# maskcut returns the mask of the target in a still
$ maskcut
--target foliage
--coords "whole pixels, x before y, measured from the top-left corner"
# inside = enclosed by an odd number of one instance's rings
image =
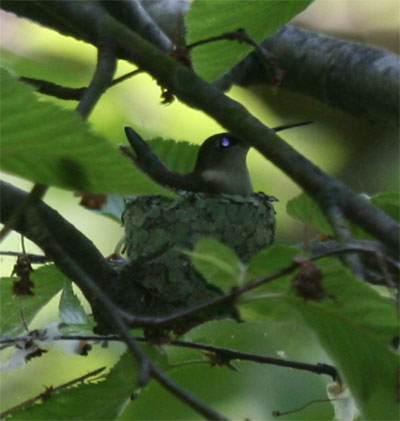
[[[279,356],[281,360],[333,363],[341,379],[349,389],[351,397],[364,419],[395,419],[398,410],[396,401],[398,358],[395,348],[398,325],[395,302],[385,288],[370,286],[348,270],[340,260],[331,257],[315,261],[299,247],[275,245],[258,253],[245,263],[228,247],[211,238],[201,238],[192,251],[183,251],[191,256],[194,267],[213,287],[229,295],[244,323],[231,320],[216,320],[197,327],[181,336],[189,344],[196,342],[265,355]],[[134,166],[108,139],[94,132],[76,113],[44,100],[29,86],[3,68],[1,72],[2,142],[1,166],[5,171],[33,182],[68,189],[109,195],[107,204],[101,211],[119,221],[125,201],[123,195],[172,195]],[[305,402],[326,396],[326,383],[316,376],[293,370],[283,372],[283,367],[252,366],[248,361],[236,363],[245,374],[235,372],[236,366],[230,360],[218,359],[218,353],[177,347],[172,344],[151,344],[140,345],[151,361],[185,387],[189,385],[211,405],[223,409],[229,417],[269,417],[274,409],[291,405],[301,407]],[[125,352],[114,365],[108,364],[108,372],[93,380],[60,387],[55,393],[52,387],[57,387],[57,369],[46,367],[54,376],[46,394],[39,397],[40,403],[27,405],[15,412],[10,419],[77,420],[143,419],[147,417],[183,419],[194,417],[191,407],[173,400],[171,409],[158,413],[157,403],[164,392],[154,379],[142,389],[139,385],[143,369],[131,353]],[[93,318],[74,291],[70,280],[52,264],[46,264],[28,274],[32,294],[22,296],[15,293],[15,284],[20,281],[17,275],[1,278],[0,298],[1,302],[0,326],[2,338],[7,339],[20,335],[17,347],[27,346],[25,328],[56,294],[62,291],[58,308],[57,334],[86,334],[93,326]],[[186,18],[189,43],[243,27],[257,41],[261,41],[309,5],[310,1],[220,1],[196,0]],[[251,50],[251,46],[222,40],[195,49],[192,56],[195,71],[205,79],[214,81],[228,71]],[[188,143],[158,138],[148,142],[155,152],[174,171],[188,173],[192,170],[198,147]],[[303,193],[287,203],[287,214],[308,225],[331,237],[332,229],[315,201]],[[399,220],[399,192],[385,192],[368,199],[394,219]],[[55,346],[58,340],[47,324],[32,341],[46,350]],[[332,417],[332,408],[327,404],[322,410],[316,409],[294,415],[301,419],[324,419]],[[235,412],[234,398],[243,393],[247,402],[259,404],[258,412],[240,402],[241,409]],[[354,237],[371,238],[350,224]],[[47,356],[39,352],[36,359],[46,361]],[[67,324],[63,331],[60,323]]]
[[[69,189],[95,193],[143,194],[162,193],[164,190],[136,168],[113,146],[105,139],[98,135],[93,134],[77,114],[69,110],[64,110],[53,104],[38,99],[35,95],[32,87],[20,82],[3,68],[1,74],[1,96],[2,118],[1,132],[2,144],[1,165],[4,170],[37,183],[41,183]]]
[[[278,0],[268,1],[247,1],[239,2],[235,0],[218,2],[211,0],[195,1],[187,15],[188,31],[188,44],[228,32],[233,32],[240,28],[244,28],[248,30],[250,36],[258,42],[260,42],[270,36],[281,26],[303,10],[310,4],[312,0],[290,1],[286,2]],[[207,80],[214,81],[220,77],[235,65],[251,51],[252,47],[238,42],[234,43],[227,41],[220,41],[198,47],[193,51],[192,56],[195,70]]]

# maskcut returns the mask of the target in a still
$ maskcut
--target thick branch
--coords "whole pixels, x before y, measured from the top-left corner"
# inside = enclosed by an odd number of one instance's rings
[[[172,51],[173,43],[169,38],[154,21],[143,6],[139,0],[130,0],[116,1],[102,0],[101,2],[110,14],[125,24],[125,25],[139,34],[144,38],[166,52]]]
[[[314,98],[324,103],[373,122],[383,122],[387,124],[399,126],[400,58],[396,55],[379,48],[333,38],[288,25],[278,29],[275,35],[263,42],[262,46],[275,55],[281,68],[285,74],[281,86]],[[231,83],[246,87],[253,85],[266,84],[270,85],[272,81],[268,77],[255,51],[233,69],[227,77],[223,78],[225,90]]]
[[[37,203],[37,210],[42,220],[46,222],[46,227],[51,234],[55,242],[61,246],[70,259],[76,262],[82,270],[91,275],[101,287],[106,288],[117,275],[111,266],[104,258],[96,248],[92,242],[88,239],[58,213],[42,202]],[[56,255],[51,243],[43,239],[39,228],[30,221],[30,215],[26,208],[20,211],[17,221],[13,224],[13,229],[30,239],[44,251],[47,257],[51,258],[62,271],[75,282],[77,281],[66,264]],[[16,211],[20,205],[27,198],[27,193],[14,187],[7,183],[1,181],[0,188],[1,201],[0,206],[0,220],[2,223],[8,220]],[[77,283],[81,288],[90,302],[92,299],[92,294],[80,284],[78,279]]]

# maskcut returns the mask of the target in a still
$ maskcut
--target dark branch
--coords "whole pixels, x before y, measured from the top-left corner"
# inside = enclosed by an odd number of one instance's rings
[[[332,228],[335,237],[339,243],[343,245],[351,241],[352,237],[349,229],[346,223],[342,209],[338,206],[330,206],[328,205],[325,211],[325,214]],[[363,280],[365,278],[364,273],[363,266],[362,266],[358,255],[349,253],[350,254],[344,254],[341,258],[344,263],[359,277]]]
[[[193,349],[213,353],[221,357],[222,361],[228,362],[232,360],[237,360],[253,362],[263,364],[268,364],[307,371],[317,374],[329,375],[333,381],[340,381],[337,371],[332,365],[318,363],[316,364],[309,364],[269,357],[257,354],[239,351],[206,344],[193,342],[178,339],[174,339],[165,344],[167,346],[174,346]],[[55,340],[64,340],[93,341],[97,342],[104,341],[115,341],[120,342],[124,340],[119,336],[114,335],[110,336],[65,335],[60,335],[51,339]],[[25,336],[21,337],[0,339],[0,345],[14,345],[19,342],[25,342],[32,341],[32,336]],[[136,337],[136,342],[148,342],[148,338]],[[46,340],[45,336],[42,338],[37,338],[34,340]]]
[[[288,25],[279,29],[273,36],[262,43],[263,47],[277,58],[279,65],[285,73],[281,86],[314,98],[324,103],[373,122],[383,122],[390,125],[399,126],[399,101],[398,94],[400,87],[399,79],[400,63],[398,56],[382,49],[357,43],[338,39]],[[256,53],[251,53],[244,61],[240,63],[226,76],[219,82],[226,89],[233,83],[244,87],[263,84],[271,85],[273,81],[269,79],[259,61]]]
[[[329,375],[333,381],[338,381],[339,376],[335,367],[327,364],[309,364],[275,358],[229,349],[193,342],[189,342],[176,339],[171,341],[168,345],[172,345],[180,347],[189,348],[211,352],[221,356],[224,361],[237,360],[248,361],[285,367],[312,372],[316,374],[322,374]]]
[[[78,88],[74,88],[66,87],[44,80],[26,77],[20,77],[19,80],[20,80],[34,86],[38,92],[43,94],[66,100],[80,100],[83,94],[87,87]]]
[[[88,88],[86,87],[76,88],[72,88],[63,86],[44,80],[32,78],[24,77],[20,77],[19,80],[28,83],[36,88],[38,92],[47,95],[66,100],[74,100],[79,101],[84,93]],[[131,77],[136,75],[142,72],[141,69],[137,69],[130,72],[115,79],[110,83],[109,87],[114,86],[126,80]]]
[[[44,196],[48,189],[48,186],[40,184],[35,184],[29,194],[25,196],[24,200],[18,204],[18,205],[11,214],[7,218],[2,221],[4,225],[0,233],[0,241],[1,243],[11,230],[15,229],[15,225],[22,214],[28,207],[33,206]]]
[[[162,50],[168,52],[172,50],[173,44],[171,40],[162,30],[145,9],[140,1],[136,0],[111,1],[107,0],[102,0],[101,2],[108,12],[125,25]]]
[[[108,88],[111,84],[116,67],[116,59],[113,47],[107,39],[102,39],[98,52],[98,59],[96,69],[91,82],[87,89],[85,89],[76,110],[83,118],[87,118],[90,113],[102,95]]]

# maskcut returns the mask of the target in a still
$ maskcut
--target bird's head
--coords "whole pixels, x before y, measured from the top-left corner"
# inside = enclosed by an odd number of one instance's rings
[[[217,193],[239,194],[246,195],[252,193],[253,189],[247,167],[246,163],[246,159],[249,148],[248,144],[228,133],[221,133],[212,136],[204,141],[199,150],[195,167],[194,172],[202,177],[206,186],[206,191]]]

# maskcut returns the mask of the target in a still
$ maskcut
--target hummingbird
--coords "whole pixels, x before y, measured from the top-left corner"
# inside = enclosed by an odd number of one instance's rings
[[[196,192],[219,194],[223,193],[227,194],[248,195],[254,192],[246,162],[247,154],[251,145],[227,132],[213,135],[205,140],[200,146],[193,172],[186,174],[181,174],[170,170],[155,154],[147,143],[130,127],[125,126],[125,132],[129,142],[136,154],[135,157],[127,147],[121,146],[122,152],[127,155],[146,173],[154,180],[160,184],[170,188]],[[311,122],[302,122],[272,128],[276,132],[295,127],[311,124]]]

